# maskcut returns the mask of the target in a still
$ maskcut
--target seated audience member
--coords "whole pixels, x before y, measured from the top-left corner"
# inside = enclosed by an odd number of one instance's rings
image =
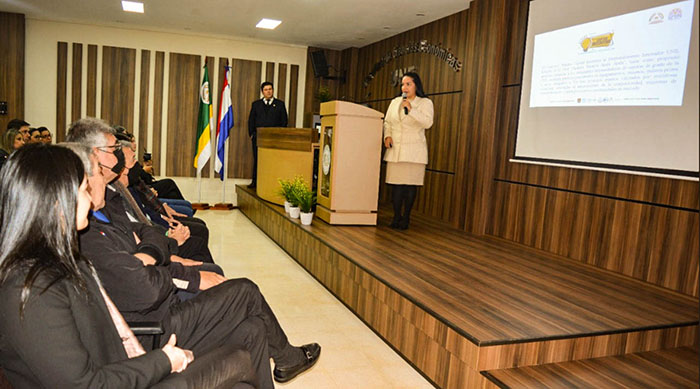
[[[1,140],[2,142],[0,145],[0,167],[1,169],[7,159],[14,151],[18,149],[24,145],[24,139],[21,133],[19,133],[18,129],[12,128],[6,131],[3,135]]]
[[[138,215],[129,215],[124,206],[124,199],[111,184],[107,189],[104,200],[106,204],[102,212],[114,225],[130,235],[134,235],[145,244],[151,243],[164,246],[169,253],[168,257],[185,265],[199,265],[203,262],[214,263],[206,243],[202,238],[189,236],[189,229],[181,227],[177,228],[177,233],[167,238],[165,232],[146,224],[138,223]],[[100,171],[105,177],[107,183],[113,183],[125,167],[125,160],[121,144],[117,142],[113,134],[114,130],[98,119],[82,119],[70,125],[67,136],[68,141],[81,143],[91,149],[99,163]],[[186,281],[187,286],[180,288],[195,294],[200,288],[200,283],[204,283],[217,276],[196,268],[184,268],[178,264],[174,264],[168,268],[178,279]],[[193,263],[190,259],[197,261]]]
[[[24,142],[27,143],[29,142],[29,134],[30,124],[25,121],[21,119],[13,119],[9,121],[6,130],[15,129],[22,134]]]
[[[163,201],[171,205],[177,205],[178,208],[181,205],[187,206],[191,209],[191,204],[185,200],[178,186],[173,180],[168,178],[157,180],[153,177],[152,173],[147,173],[143,170],[143,166],[137,161],[137,166],[136,168],[144,181],[157,192],[156,195]],[[133,143],[135,140],[132,134],[127,131],[124,127],[115,124],[114,128],[118,139],[124,139]],[[189,216],[193,215],[188,212],[184,212]]]
[[[88,190],[84,162],[69,149],[47,145],[30,145],[15,152],[7,162],[8,168],[0,172],[0,213],[3,226],[0,233],[0,362],[8,379],[15,388],[39,387],[52,388],[94,388],[98,387],[137,388],[157,387],[168,388],[252,388],[255,378],[249,353],[230,343],[209,351],[194,352],[176,345],[179,341],[174,333],[163,343],[162,348],[146,352],[136,338],[106,292],[90,260],[79,253],[77,230],[87,228],[91,198]]]
[[[39,127],[39,128],[41,135],[42,142],[46,144],[51,144],[52,142],[52,135],[50,131],[45,127]]]
[[[279,382],[287,382],[314,365],[320,355],[321,347],[315,343],[297,347],[291,345],[275,316],[256,285],[248,279],[236,279],[201,285],[202,293],[183,303],[176,297],[173,277],[163,266],[143,265],[165,263],[169,260],[167,248],[155,241],[148,243],[135,241],[133,235],[120,229],[103,213],[106,185],[102,172],[119,164],[118,157],[106,150],[117,150],[119,145],[107,124],[97,119],[82,119],[70,126],[72,131],[79,126],[92,128],[96,131],[81,131],[83,140],[90,139],[101,159],[99,163],[105,169],[99,169],[97,158],[93,158],[94,169],[88,181],[92,203],[91,225],[79,235],[81,253],[92,260],[105,288],[119,310],[127,320],[162,322],[166,336],[176,332],[180,346],[193,350],[195,355],[223,345],[239,345],[251,353],[254,368],[257,373],[257,388],[273,388],[269,357],[275,361],[274,378]],[[78,131],[69,133],[69,138],[76,135]]]
[[[113,225],[136,244],[129,253],[140,258],[145,265],[153,264],[139,254],[149,254],[151,249],[160,249],[169,260],[155,265],[164,267],[171,275],[176,285],[176,294],[180,300],[185,301],[197,295],[201,290],[224,281],[223,271],[220,267],[212,263],[204,263],[176,256],[178,243],[182,243],[181,239],[187,239],[187,237],[178,237],[179,232],[169,235],[176,238],[165,237],[166,229],[152,228],[150,222],[137,210],[133,213],[143,218],[145,223],[129,222],[125,213],[124,207],[119,207],[119,201],[115,201],[108,211],[106,206],[97,216],[111,219]],[[104,177],[97,158],[89,147],[78,143],[62,143],[58,146],[67,147],[84,160],[94,162],[94,170],[91,166],[87,169],[90,176],[97,175]],[[130,196],[127,190],[118,182],[113,182],[113,185],[119,188],[119,193]],[[109,190],[106,198],[118,196],[113,190]]]
[[[41,132],[39,128],[30,128],[28,133],[29,137],[28,144],[35,143],[43,143],[42,137],[41,136]]]
[[[139,208],[152,222],[162,226],[168,228],[174,225],[182,224],[189,228],[192,236],[202,237],[208,245],[209,232],[204,221],[198,218],[186,216],[175,211],[166,204],[161,202],[152,192],[141,179],[135,167],[136,163],[136,147],[133,141],[126,140],[125,137],[117,132],[116,137],[122,145],[122,149],[125,156],[125,169],[121,174],[119,179],[128,189]]]

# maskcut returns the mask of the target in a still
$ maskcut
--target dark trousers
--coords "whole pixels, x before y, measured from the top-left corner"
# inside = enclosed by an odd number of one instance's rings
[[[164,389],[185,389],[218,388],[253,389],[255,382],[255,371],[253,370],[250,353],[232,345],[226,345],[199,356],[181,373],[171,374],[151,388]]]
[[[257,133],[254,133],[251,138],[252,143],[253,161],[252,183],[252,184],[256,184],[257,180],[257,168],[258,160],[257,139]]]
[[[276,364],[290,365],[294,358],[295,349],[289,343],[285,334],[271,309],[260,292],[256,284],[247,279],[233,279],[202,292],[193,299],[171,306],[170,315],[163,320],[164,334],[161,339],[161,347],[167,342],[171,334],[177,334],[177,346],[192,350],[196,357],[225,344],[243,348],[251,354],[252,365],[257,374],[256,387],[261,389],[274,388],[272,381],[269,358],[273,358]]]
[[[184,198],[176,183],[172,179],[166,178],[160,180],[154,181],[150,186],[158,192],[158,198],[175,199],[184,200]]]

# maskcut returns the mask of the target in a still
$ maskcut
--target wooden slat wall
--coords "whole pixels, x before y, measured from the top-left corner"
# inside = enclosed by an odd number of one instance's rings
[[[296,126],[298,91],[298,87],[299,65],[292,64],[290,68],[290,89],[289,98],[287,103],[288,113],[288,126],[293,128],[298,126]]]
[[[96,99],[97,77],[97,45],[90,44],[88,47],[87,81],[86,112],[87,116],[92,117],[96,117]]]
[[[253,162],[251,141],[248,135],[248,117],[252,102],[260,97],[259,80],[261,79],[262,65],[261,61],[253,61],[234,58],[231,63],[232,107],[234,114],[234,125],[230,134],[229,154],[227,170],[228,178],[251,178]]]
[[[72,71],[71,94],[71,117],[70,121],[73,122],[77,120],[81,117],[81,112],[82,92],[81,88],[82,82],[82,55],[83,45],[79,43],[72,43]]]
[[[67,74],[67,42],[58,42],[57,47],[57,66],[56,113],[56,129],[55,134],[56,142],[61,142],[65,140],[66,128],[66,108]]]
[[[280,99],[285,100],[286,92],[287,68],[287,64],[280,63],[278,66],[278,77],[277,82],[275,86],[275,96]]]
[[[141,50],[140,84],[139,115],[139,130],[137,142],[137,148],[138,160],[142,161],[143,154],[147,147],[149,111],[148,113],[150,89],[150,68],[151,50]]]
[[[103,46],[102,67],[101,118],[111,125],[121,125],[128,129],[133,129],[134,119],[134,110],[136,53],[136,49]]]
[[[164,95],[164,83],[165,53],[162,51],[157,51],[156,54],[155,64],[154,97],[153,124],[153,129],[152,144],[151,148],[152,152],[152,158],[155,175],[163,174],[163,172],[159,172],[161,153],[161,140],[163,128],[162,118]]]
[[[267,62],[266,65],[265,77],[265,81],[273,82],[274,84],[274,71],[275,63],[273,62]],[[273,86],[277,87],[277,84]]]
[[[25,18],[23,14],[8,13],[0,12],[0,54],[0,101],[7,101],[7,115],[0,116],[0,132],[4,133],[8,122],[14,118],[24,118],[24,88],[25,48]],[[29,120],[31,124],[35,125],[38,123],[33,123]]]
[[[196,148],[195,142],[198,122],[199,98],[199,92],[202,70],[201,57],[197,55],[170,53],[169,62],[168,116],[166,133],[167,141],[167,168],[165,174],[169,176],[195,176],[196,171],[193,165]]]

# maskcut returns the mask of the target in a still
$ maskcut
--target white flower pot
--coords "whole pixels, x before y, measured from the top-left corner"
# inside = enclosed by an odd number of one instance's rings
[[[301,223],[304,225],[311,225],[313,217],[313,212],[306,213],[302,212],[300,213]]]
[[[284,204],[285,213],[289,214],[288,213],[290,212],[291,203],[290,203],[287,201],[285,201]]]
[[[300,217],[300,208],[298,207],[294,207],[290,206],[289,211],[289,213],[290,217],[296,219]]]

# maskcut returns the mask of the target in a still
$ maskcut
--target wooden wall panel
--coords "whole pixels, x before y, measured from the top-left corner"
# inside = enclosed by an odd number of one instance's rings
[[[90,117],[96,117],[96,99],[97,77],[97,45],[90,44],[88,45],[87,72],[87,78],[86,115]]]
[[[495,182],[492,206],[492,222],[487,233],[561,255],[684,293],[697,296],[698,282],[698,260],[700,256],[697,241],[700,231],[700,219],[697,213],[664,207],[554,190],[507,182]]]
[[[261,77],[262,62],[234,58],[231,63],[231,75],[232,93],[232,107],[234,114],[234,126],[231,131],[229,141],[228,178],[251,178],[253,162],[251,141],[248,135],[248,117],[252,102],[260,97],[259,81]]]
[[[287,70],[287,64],[280,63],[278,67],[278,77],[277,82],[275,86],[275,96],[280,99],[285,100],[286,92]],[[288,101],[285,101],[286,105],[288,108]]]
[[[296,127],[296,117],[297,109],[298,93],[298,89],[299,65],[292,64],[290,68],[290,89],[289,98],[287,103],[288,109],[288,126],[293,128]]]
[[[154,170],[154,175],[160,175],[164,173],[156,170],[160,168],[162,127],[162,119],[164,95],[163,91],[164,85],[164,69],[165,53],[161,51],[157,51],[155,60],[154,99],[153,119],[152,154],[152,158]]]
[[[0,12],[0,58],[0,101],[7,101],[7,115],[0,115],[0,133],[4,133],[7,127],[7,123],[14,118],[24,118],[25,43],[25,18],[23,14]],[[49,123],[32,123],[30,118],[26,119],[35,126],[50,125]]]
[[[55,137],[57,143],[65,140],[66,128],[67,121],[66,114],[67,72],[67,42],[58,42],[57,47],[57,78],[56,101],[56,124]]]
[[[357,101],[367,101],[391,98],[400,93],[399,87],[392,86],[392,80],[395,69],[403,69],[414,66],[423,81],[426,93],[439,93],[462,90],[464,82],[464,69],[457,73],[442,60],[434,55],[423,53],[414,53],[401,56],[391,60],[374,74],[374,78],[368,82],[368,86],[363,85],[363,81],[371,72],[373,67],[385,54],[389,53],[398,46],[404,46],[409,43],[423,40],[450,50],[463,65],[466,63],[467,57],[465,38],[467,23],[467,11],[463,11],[435,21],[365,47],[360,49],[357,68],[358,76],[355,89],[350,95]]]
[[[265,81],[273,82],[274,84],[274,73],[275,63],[273,62],[267,62],[266,65],[265,77]],[[274,85],[275,89],[278,85]]]
[[[201,56],[176,53],[171,52],[169,58],[168,118],[166,135],[167,139],[167,149],[166,176],[176,176],[193,177],[197,174],[193,164],[196,149],[196,138],[198,121],[199,95],[202,71]]]
[[[134,113],[136,49],[103,46],[102,65],[101,117],[111,125],[121,125],[129,129],[133,128]]]
[[[140,87],[139,92],[140,96],[139,105],[139,132],[137,142],[137,153],[139,161],[143,161],[143,154],[147,147],[149,114],[148,110],[149,104],[149,96],[153,96],[150,90],[150,68],[151,50],[141,50],[140,83]]]
[[[81,89],[82,81],[82,69],[83,65],[82,60],[82,55],[83,45],[79,43],[72,43],[72,71],[71,94],[71,117],[70,121],[73,122],[81,118],[82,87]]]

